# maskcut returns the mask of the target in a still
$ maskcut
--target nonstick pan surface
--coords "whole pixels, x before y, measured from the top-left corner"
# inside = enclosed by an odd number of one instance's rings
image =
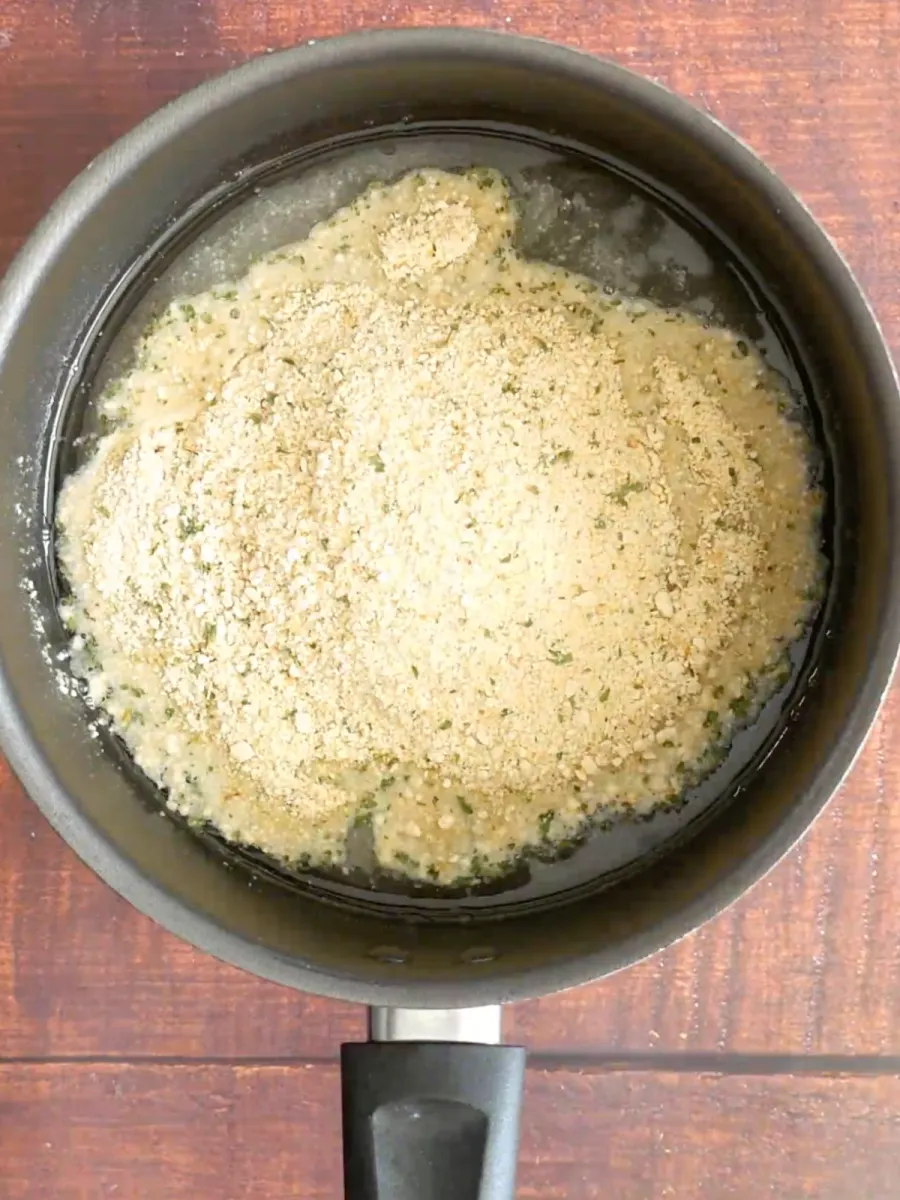
[[[447,31],[359,36],[269,57],[207,85],[162,112],[95,163],[63,197],[11,270],[0,304],[0,660],[0,728],[7,753],[37,803],[86,861],[139,907],[188,940],[262,975],[326,994],[375,1003],[447,1007],[491,1003],[568,986],[619,968],[671,941],[720,909],[769,868],[809,824],[850,766],[889,679],[897,648],[897,487],[900,438],[895,377],[874,322],[846,267],[799,203],[732,136],[667,93],[609,64],[524,39]],[[576,178],[602,209],[614,195],[640,191],[679,233],[682,256],[706,250],[721,267],[710,287],[686,298],[713,320],[738,318],[806,403],[829,501],[823,534],[829,566],[828,594],[817,622],[795,649],[791,677],[715,770],[674,808],[644,822],[617,819],[562,855],[535,856],[498,882],[444,893],[370,873],[288,872],[259,854],[226,846],[211,830],[195,832],[162,812],[161,799],[114,738],[98,726],[66,673],[53,542],[53,503],[60,478],[77,464],[92,426],[91,397],[124,361],[139,327],[168,296],[232,278],[254,255],[295,238],[374,178],[392,178],[413,165],[498,165],[525,187],[549,173],[564,191]],[[534,250],[591,274],[616,257],[587,257],[576,226],[561,221],[559,241]],[[668,305],[686,302],[663,269],[615,275],[614,285]]]

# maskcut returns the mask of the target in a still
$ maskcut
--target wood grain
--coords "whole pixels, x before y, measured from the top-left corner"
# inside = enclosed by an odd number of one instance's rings
[[[821,1200],[887,1200],[896,1196],[896,1151],[900,1117],[900,1081],[892,1078],[705,1076],[642,1072],[589,1073],[532,1071],[528,1078],[517,1196],[522,1200],[644,1200],[677,1196],[758,1200],[760,1195]],[[4,1200],[101,1200],[196,1200],[201,1199],[332,1200],[340,1194],[340,1088],[334,1067],[129,1064],[72,1067],[53,1065],[0,1067],[0,1147]]]
[[[900,1106],[900,694],[895,690],[851,779],[802,846],[734,909],[676,947],[617,977],[509,1012],[508,1032],[532,1047],[520,1193],[524,1197],[780,1196],[876,1200],[895,1195]],[[892,344],[900,350],[900,153],[900,4],[890,0],[454,0],[7,0],[0,1],[0,269],[68,180],[109,142],[170,97],[255,53],[351,29],[420,24],[479,25],[548,37],[603,54],[665,82],[731,126],[795,187],[839,244],[870,294]],[[336,1046],[364,1032],[360,1010],[281,990],[207,958],[161,931],[97,882],[46,826],[0,763],[0,1197],[63,1200],[334,1196],[339,1191]],[[596,1074],[596,1065],[611,1055],[638,1069]],[[857,1076],[806,1075],[825,1061]]]

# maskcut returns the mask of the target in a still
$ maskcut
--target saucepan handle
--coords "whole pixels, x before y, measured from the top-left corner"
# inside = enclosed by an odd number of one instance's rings
[[[399,1040],[347,1044],[342,1047],[344,1174],[346,1200],[513,1200],[525,1058],[524,1048],[455,1040],[410,1040],[410,1034],[423,1029],[427,1037],[438,1030],[444,1015],[450,1038],[465,1030],[464,1014],[477,1014],[497,1013],[496,1026],[499,1032],[499,1010],[454,1010],[452,1014],[411,1010],[374,1010],[371,1027]]]

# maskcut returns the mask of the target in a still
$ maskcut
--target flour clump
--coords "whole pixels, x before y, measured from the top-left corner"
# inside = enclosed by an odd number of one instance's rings
[[[765,363],[728,331],[705,328],[692,316],[609,299],[586,279],[515,253],[515,213],[501,175],[481,169],[461,174],[425,170],[370,189],[299,243],[259,261],[239,282],[173,304],[143,336],[136,362],[104,400],[113,424],[84,468],[65,482],[58,502],[60,562],[72,593],[65,603],[77,669],[144,771],[165,790],[171,808],[286,861],[341,862],[349,828],[368,825],[382,865],[443,884],[491,870],[529,846],[570,836],[600,810],[651,807],[677,797],[708,756],[777,684],[787,648],[811,617],[820,584],[817,491],[808,484],[808,439]]]

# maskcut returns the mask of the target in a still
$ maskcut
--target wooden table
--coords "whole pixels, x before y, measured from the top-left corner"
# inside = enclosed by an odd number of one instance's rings
[[[900,1195],[900,698],[895,690],[848,785],[803,845],[743,902],[671,951],[606,982],[509,1011],[508,1034],[531,1047],[520,1173],[521,1197],[634,1200],[667,1197],[877,1200]],[[340,1193],[338,1042],[363,1035],[363,1011],[280,989],[228,968],[174,940],[101,885],[47,827],[0,763],[0,1196],[6,1200],[221,1200],[337,1197]],[[871,295],[895,347],[900,341],[900,6],[897,0],[315,0],[0,0],[0,267],[4,266],[49,201],[95,153],[166,99],[255,53],[355,28],[408,24],[474,24],[555,38],[604,54],[667,83],[743,135],[795,187],[843,249]]]

